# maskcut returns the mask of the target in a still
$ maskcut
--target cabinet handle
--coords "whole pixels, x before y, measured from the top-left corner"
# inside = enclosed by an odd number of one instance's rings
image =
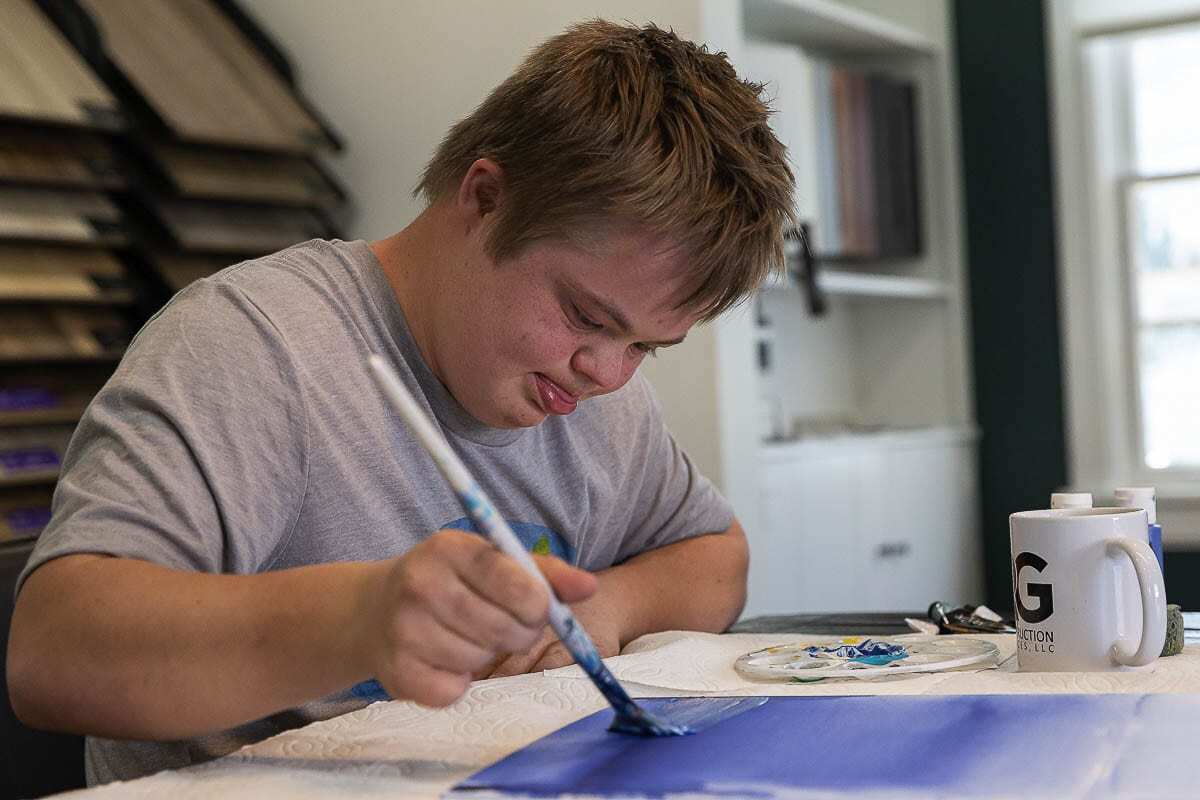
[[[910,553],[911,547],[910,543],[905,541],[896,541],[894,542],[886,542],[879,545],[876,554],[878,558],[899,558],[907,556]]]

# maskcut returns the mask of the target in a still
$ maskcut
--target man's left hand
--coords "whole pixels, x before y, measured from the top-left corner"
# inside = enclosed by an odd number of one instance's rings
[[[511,654],[498,660],[490,672],[480,676],[485,678],[502,677],[534,672],[570,665],[575,661],[548,624],[538,641],[527,651]],[[598,595],[571,607],[577,619],[591,638],[602,658],[619,654],[621,643],[617,614]]]

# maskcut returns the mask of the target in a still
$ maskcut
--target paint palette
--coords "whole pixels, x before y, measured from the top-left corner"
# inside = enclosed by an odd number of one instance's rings
[[[879,679],[895,675],[934,672],[994,664],[998,661],[999,651],[996,645],[982,640],[950,636],[906,637],[902,639],[887,640],[856,636],[837,638],[821,637],[806,641],[774,646],[748,653],[735,660],[735,669],[742,677],[756,681],[808,682],[829,679]]]

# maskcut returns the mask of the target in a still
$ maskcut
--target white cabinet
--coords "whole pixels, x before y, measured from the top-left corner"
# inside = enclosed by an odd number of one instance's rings
[[[968,534],[975,530],[973,480],[974,434],[969,430],[936,429],[816,439],[763,447],[760,545],[752,554],[762,613],[905,610],[922,612],[934,599],[957,603],[977,600],[971,572],[963,566],[978,561],[978,542]]]

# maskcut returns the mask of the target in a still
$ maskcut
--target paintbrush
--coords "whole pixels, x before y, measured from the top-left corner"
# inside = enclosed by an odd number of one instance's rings
[[[693,733],[735,714],[763,704],[767,698],[675,698],[664,704],[670,713],[651,714],[635,702],[603,662],[593,642],[567,605],[559,600],[536,564],[442,435],[418,406],[397,375],[380,356],[373,354],[368,357],[372,376],[387,400],[404,421],[433,460],[473,520],[500,551],[512,558],[547,589],[550,604],[549,619],[551,626],[568,651],[615,710],[615,717],[608,730],[629,734],[649,736],[673,736]]]

